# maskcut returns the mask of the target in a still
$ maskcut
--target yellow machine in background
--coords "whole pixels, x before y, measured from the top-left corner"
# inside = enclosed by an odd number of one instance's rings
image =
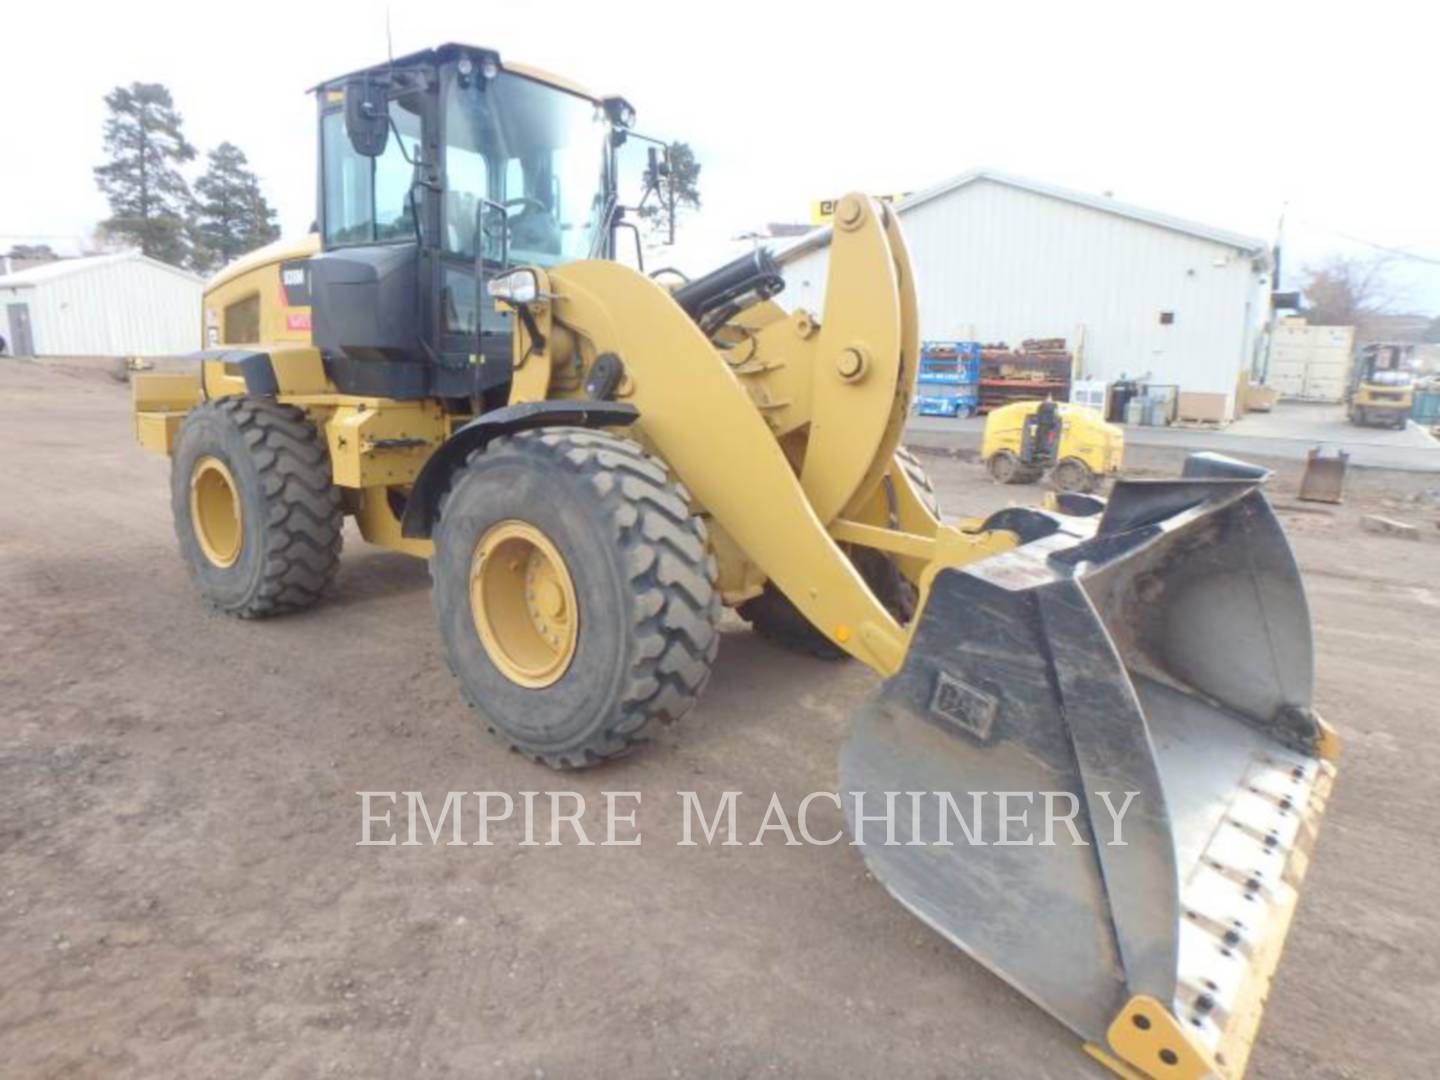
[[[994,480],[1009,484],[1033,483],[1049,470],[1054,487],[1059,491],[1088,493],[1098,490],[1103,480],[1119,473],[1123,457],[1124,429],[1104,421],[1099,411],[1084,406],[1048,401],[1017,402],[992,410],[987,416],[983,433],[981,457]]]
[[[1350,421],[1360,426],[1388,426],[1403,430],[1407,425],[1414,404],[1414,375],[1407,365],[1413,344],[1375,343],[1364,346],[1355,360],[1347,410]]]
[[[1335,737],[1313,710],[1313,654],[1303,586],[1287,541],[1262,492],[1263,469],[1198,455],[1173,480],[1117,482],[1108,501],[1084,494],[959,522],[942,521],[924,470],[899,446],[917,379],[919,318],[913,274],[897,216],[863,194],[839,199],[832,227],[780,252],[760,250],[674,288],[613,260],[624,221],[614,185],[616,151],[632,133],[629,104],[502,61],[493,50],[450,44],[332,80],[316,88],[323,179],[316,237],[263,250],[218,275],[203,296],[206,345],[189,372],[134,377],[137,438],[171,459],[171,503],[181,555],[202,596],[246,619],[309,608],[334,584],[347,516],[367,541],[429,560],[436,624],[447,663],[482,725],[531,758],[558,769],[594,766],[632,750],[653,724],[686,715],[709,681],[724,604],[785,645],[859,658],[884,680],[852,719],[838,774],[850,827],[874,876],[923,921],[1052,1012],[1117,1073],[1192,1080],[1243,1073],[1335,770]],[[971,843],[944,843],[951,809],[994,791],[1060,796],[1071,843],[1011,846],[987,816]],[[1062,407],[1057,468],[1075,460],[1099,477],[1119,467],[1119,438]],[[824,312],[780,307],[785,264],[828,243]],[[876,842],[872,814],[909,792],[927,795],[891,820],[898,843]],[[1108,843],[1111,793],[1131,804],[1122,845]]]

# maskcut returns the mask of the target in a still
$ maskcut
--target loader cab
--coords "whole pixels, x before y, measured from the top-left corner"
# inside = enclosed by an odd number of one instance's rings
[[[319,118],[319,227],[322,251],[310,261],[314,342],[322,350],[333,381],[345,392],[409,399],[431,397],[503,400],[511,375],[510,316],[481,301],[484,279],[510,265],[544,265],[611,256],[617,132],[633,114],[620,99],[600,99],[558,78],[503,64],[494,51],[452,43],[341,77],[316,87]]]

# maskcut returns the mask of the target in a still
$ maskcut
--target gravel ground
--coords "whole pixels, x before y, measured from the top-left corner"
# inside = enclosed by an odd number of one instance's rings
[[[132,444],[126,389],[101,370],[0,363],[0,702],[0,1075],[21,1076],[1069,1077],[1098,1074],[1066,1030],[892,904],[850,847],[681,847],[678,791],[746,790],[741,830],[754,832],[772,790],[791,808],[809,790],[831,788],[846,715],[876,683],[867,670],[781,654],[732,622],[706,700],[641,753],[603,770],[560,780],[477,731],[440,659],[422,563],[367,548],[351,533],[334,600],[308,614],[261,624],[225,619],[199,603],[177,558],[168,507],[166,463]],[[1341,509],[1295,508],[1293,472],[1281,471],[1274,491],[1307,576],[1318,634],[1320,706],[1345,740],[1343,767],[1250,1073],[1267,1078],[1401,1077],[1433,1074],[1440,982],[1437,843],[1424,815],[1440,801],[1435,650],[1440,620],[1440,547],[1433,477],[1364,472]],[[359,847],[359,791],[555,790],[586,794],[589,829],[601,831],[602,790],[640,791],[642,847],[521,847],[509,825],[493,847]],[[949,512],[980,512],[1035,492],[991,486],[970,462],[928,457]],[[1359,517],[1375,511],[1420,525],[1418,542],[1362,532]],[[811,823],[828,832],[839,817],[823,802]]]

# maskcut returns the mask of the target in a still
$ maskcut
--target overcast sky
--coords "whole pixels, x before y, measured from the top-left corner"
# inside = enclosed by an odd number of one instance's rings
[[[1371,253],[1361,241],[1412,251],[1438,260],[1396,264],[1407,307],[1440,312],[1440,186],[1436,144],[1440,13],[1428,3],[1100,3],[767,3],[483,2],[348,0],[344,3],[254,0],[225,9],[189,3],[76,3],[28,0],[8,6],[0,49],[5,151],[0,173],[0,240],[41,240],[71,250],[108,212],[90,171],[102,158],[103,95],[116,84],[158,80],[172,89],[190,138],[202,151],[228,138],[248,154],[287,233],[302,232],[314,216],[314,107],[306,89],[321,79],[384,59],[388,7],[396,55],[452,39],[491,46],[507,57],[567,74],[603,93],[623,93],[637,106],[641,130],[691,142],[702,165],[703,216],[687,225],[694,239],[733,235],[771,221],[806,221],[810,200],[860,188],[878,193],[917,190],[976,166],[989,166],[1270,239],[1285,205],[1292,267],[1331,251]]]

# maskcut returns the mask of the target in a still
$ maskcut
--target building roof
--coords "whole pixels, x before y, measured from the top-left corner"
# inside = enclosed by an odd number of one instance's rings
[[[203,281],[198,275],[147,256],[137,251],[126,251],[112,254],[60,259],[0,277],[0,288],[23,288],[112,265],[130,262],[143,263],[199,284]]]
[[[943,197],[977,182],[988,181],[1203,239],[1233,248],[1245,254],[1256,255],[1267,251],[1271,245],[1264,240],[1224,230],[1122,202],[1107,196],[1096,196],[986,168],[964,172],[927,189],[918,192],[893,205],[896,212],[901,213]],[[805,239],[787,248],[787,253],[798,254],[828,245],[831,232],[829,225],[814,229]]]
[[[1096,196],[987,168],[981,168],[962,173],[928,189],[918,192],[897,204],[897,211],[902,212],[924,204],[979,181],[988,181],[1074,204],[1229,246],[1248,254],[1264,252],[1271,246],[1264,240],[1206,225],[1116,200],[1108,196]]]
[[[17,257],[10,255],[0,255],[0,277],[45,265],[55,261],[60,257],[49,257],[39,258]]]

